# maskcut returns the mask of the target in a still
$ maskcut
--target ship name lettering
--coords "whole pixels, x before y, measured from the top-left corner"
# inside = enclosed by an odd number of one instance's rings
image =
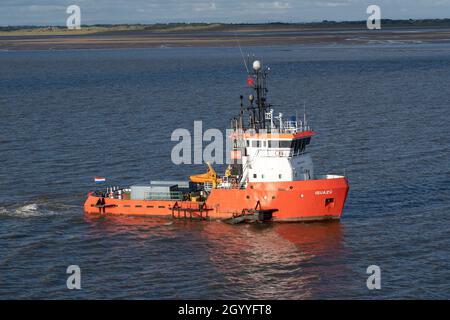
[[[319,191],[315,191],[315,195],[328,195],[333,193],[333,191],[331,190],[321,190]]]

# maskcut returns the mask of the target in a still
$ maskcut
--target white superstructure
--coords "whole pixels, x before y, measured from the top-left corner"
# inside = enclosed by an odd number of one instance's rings
[[[242,177],[244,182],[266,182],[285,181],[308,180],[313,179],[314,175],[314,170],[312,160],[310,156],[305,149],[310,142],[311,136],[312,132],[307,126],[303,125],[302,121],[297,122],[296,118],[283,122],[281,113],[277,118],[280,122],[280,126],[276,126],[272,118],[272,111],[266,115],[267,119],[271,120],[271,133],[253,133],[249,130],[243,134],[244,148],[244,153],[242,157],[243,173]]]

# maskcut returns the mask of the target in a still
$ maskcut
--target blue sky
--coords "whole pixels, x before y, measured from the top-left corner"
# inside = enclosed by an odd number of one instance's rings
[[[382,11],[382,18],[400,19],[417,18],[450,18],[450,0],[298,0],[241,0],[94,0],[0,0],[0,25],[64,25],[67,17],[66,8],[72,4],[80,5],[82,16],[82,24],[109,23],[150,23],[183,22],[272,22],[276,21],[289,22],[304,22],[328,20],[363,20],[367,19],[366,9],[369,4],[376,4],[380,6]]]

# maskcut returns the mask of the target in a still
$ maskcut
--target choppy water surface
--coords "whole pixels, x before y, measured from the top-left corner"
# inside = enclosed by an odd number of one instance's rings
[[[239,107],[239,95],[245,92],[245,74],[238,49],[229,48],[20,52],[0,52],[0,298],[267,298],[300,299],[331,298],[450,298],[450,232],[450,170],[449,166],[450,120],[450,45],[310,46],[253,48],[271,67],[271,102],[286,115],[302,109],[305,101],[311,125],[318,133],[311,146],[317,173],[346,173],[352,187],[341,223],[325,223],[231,226],[221,223],[178,222],[132,217],[88,217],[83,214],[82,207],[86,192],[93,188],[92,176],[105,175],[110,183],[126,185],[157,179],[179,179],[205,169],[199,165],[177,166],[170,163],[171,133],[176,128],[192,128],[194,120],[202,120],[211,127],[223,129]],[[82,290],[66,290],[66,267],[73,264],[80,265],[82,272]],[[366,286],[366,268],[373,264],[380,266],[382,273],[382,290],[370,292]]]

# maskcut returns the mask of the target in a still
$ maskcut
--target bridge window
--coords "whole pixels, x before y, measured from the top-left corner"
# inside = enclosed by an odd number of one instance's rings
[[[310,142],[311,138],[310,137],[306,138],[293,140],[292,145],[293,150],[294,148],[294,154],[298,154],[304,152],[306,145],[310,144]]]
[[[269,140],[268,143],[268,147],[271,148],[291,148],[291,140]]]
[[[252,141],[252,147],[261,147],[261,141],[259,140],[256,140]]]

